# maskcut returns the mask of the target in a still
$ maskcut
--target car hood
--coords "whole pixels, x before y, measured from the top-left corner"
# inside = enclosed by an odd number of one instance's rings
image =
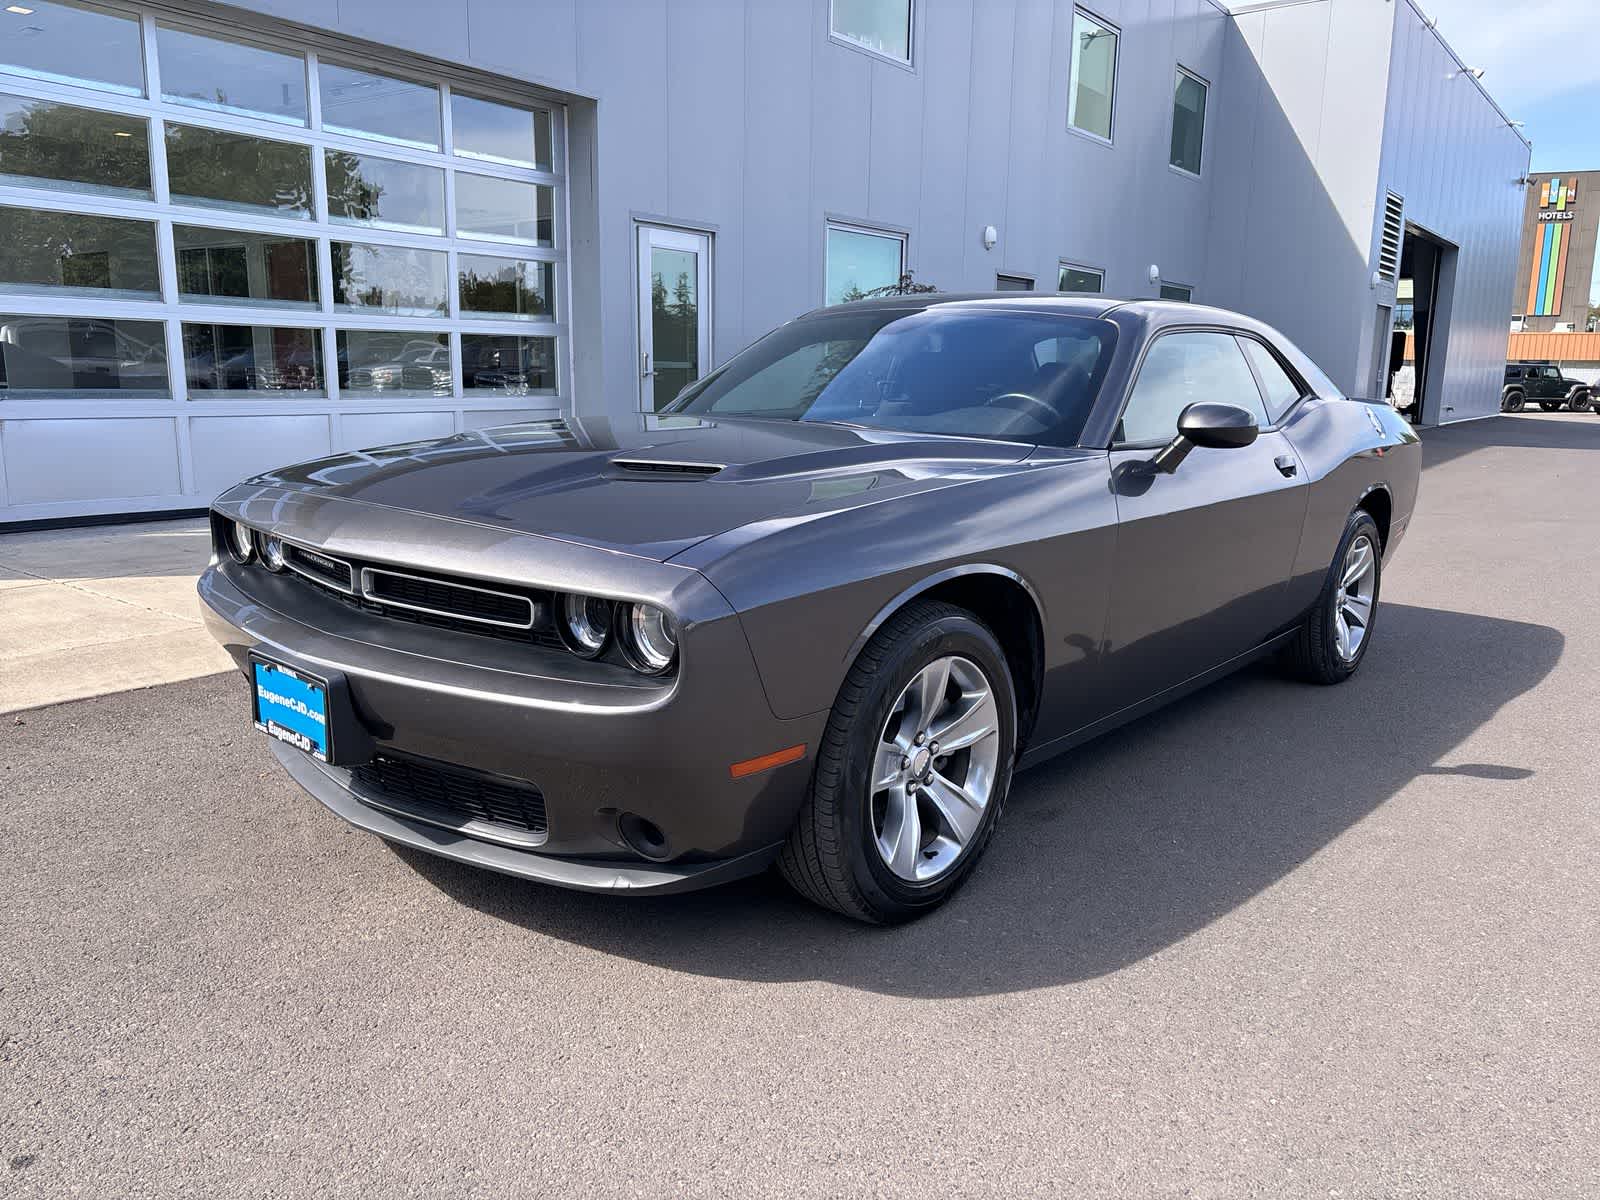
[[[664,561],[709,537],[755,522],[806,516],[948,486],[1008,467],[1032,453],[1029,444],[966,438],[933,437],[839,425],[771,420],[644,417],[635,426],[602,420],[552,420],[474,431],[439,440],[341,454],[269,473],[249,482],[541,535]]]

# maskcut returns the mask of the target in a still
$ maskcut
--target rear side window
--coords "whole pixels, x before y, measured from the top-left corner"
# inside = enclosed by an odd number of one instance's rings
[[[1233,404],[1255,414],[1258,424],[1269,424],[1259,389],[1235,337],[1223,332],[1181,332],[1160,336],[1149,348],[1115,436],[1117,444],[1136,444],[1169,440],[1176,434],[1179,415],[1189,405],[1200,401]]]
[[[1267,412],[1272,422],[1277,422],[1304,393],[1299,383],[1292,378],[1275,356],[1264,344],[1249,338],[1239,338],[1240,343],[1255,369],[1262,386]]]

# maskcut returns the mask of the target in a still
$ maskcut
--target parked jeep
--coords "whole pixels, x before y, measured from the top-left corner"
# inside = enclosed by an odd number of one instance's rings
[[[1573,412],[1590,411],[1593,403],[1593,392],[1590,384],[1578,379],[1564,376],[1557,365],[1541,361],[1520,361],[1506,364],[1501,408],[1503,412],[1521,412],[1528,402],[1537,402],[1544,412],[1556,412],[1565,404]]]

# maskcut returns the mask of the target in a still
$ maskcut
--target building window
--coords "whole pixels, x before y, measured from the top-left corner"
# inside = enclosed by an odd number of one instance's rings
[[[1187,303],[1192,301],[1193,289],[1189,285],[1163,283],[1159,288],[1160,299]]]
[[[1190,174],[1199,175],[1201,171],[1208,84],[1180,66],[1176,74],[1172,125],[1170,162],[1172,166]]]
[[[826,264],[826,303],[830,305],[862,299],[898,286],[905,270],[905,236],[850,226],[829,224],[827,228]]]
[[[256,117],[303,126],[308,123],[306,72],[304,56],[270,50],[161,25],[156,29],[162,99],[175,104]]]
[[[70,396],[88,399],[158,399],[170,396],[163,326],[157,321],[39,315],[12,312],[0,316],[0,377],[4,382],[4,398],[8,400]]]
[[[1100,294],[1104,289],[1104,272],[1098,269],[1083,267],[1064,262],[1060,264],[1058,279],[1058,292]]]
[[[1116,29],[1080,10],[1074,10],[1071,76],[1069,87],[1069,123],[1072,127],[1107,141],[1112,139],[1118,42],[1119,35]]]
[[[1034,290],[1034,280],[1028,277],[1006,274],[996,274],[996,290],[1001,291],[1017,291],[1030,292]]]
[[[145,92],[139,21],[130,16],[105,13],[51,0],[31,0],[26,4],[9,5],[0,12],[0,65],[13,72],[45,80],[86,86],[141,97]]]
[[[913,0],[831,0],[830,31],[834,36],[888,58],[909,64],[911,59]]]
[[[57,211],[0,207],[0,292],[36,291],[100,296],[106,298],[145,300],[160,298],[156,229],[153,222]]]
[[[152,197],[149,152],[149,121],[139,116],[109,113],[68,104],[13,95],[0,95],[0,183],[147,200]]]
[[[415,83],[324,61],[318,64],[322,125],[325,130],[433,151],[441,148],[440,93],[436,86]]]
[[[326,61],[288,32],[253,45],[214,20],[177,18],[120,2],[104,13],[86,4],[30,0],[0,14],[0,297],[0,401],[49,400],[56,414],[67,401],[123,398],[237,400],[240,412],[262,412],[281,399],[373,400],[384,413],[410,407],[440,408],[440,396],[471,409],[499,398],[540,396],[536,408],[562,407],[565,310],[561,109],[520,93],[516,84],[484,78],[458,93],[455,80],[347,54]],[[129,319],[133,300],[149,319]]]

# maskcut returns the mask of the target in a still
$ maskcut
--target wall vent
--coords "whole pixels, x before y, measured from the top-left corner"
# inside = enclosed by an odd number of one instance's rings
[[[1382,235],[1379,249],[1377,271],[1382,278],[1391,282],[1397,279],[1400,262],[1403,232],[1403,199],[1392,193],[1386,193]]]

